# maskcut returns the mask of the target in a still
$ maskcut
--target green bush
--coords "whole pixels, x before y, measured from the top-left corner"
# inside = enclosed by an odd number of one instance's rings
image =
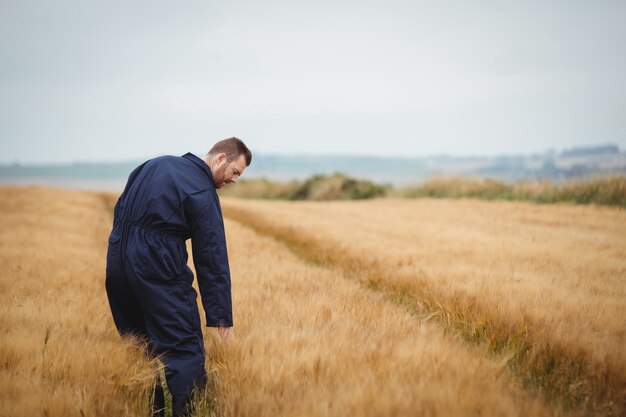
[[[289,197],[292,200],[342,200],[365,199],[380,197],[385,195],[389,187],[382,186],[369,181],[356,180],[348,177],[340,173],[335,173],[331,175],[317,175],[310,178],[304,182],[301,186],[297,187]]]
[[[330,175],[316,175],[304,181],[291,181],[287,183],[274,182],[266,179],[242,180],[235,186],[228,186],[219,191],[220,195],[232,197],[270,199],[305,200],[340,200],[367,199],[385,196],[392,187],[376,184],[370,181],[357,180],[340,173],[335,173]]]

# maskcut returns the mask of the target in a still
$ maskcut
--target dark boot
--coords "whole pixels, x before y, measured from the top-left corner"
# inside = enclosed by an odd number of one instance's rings
[[[165,417],[165,402],[164,393],[159,375],[157,375],[156,381],[154,386],[153,397],[152,413],[153,417]]]

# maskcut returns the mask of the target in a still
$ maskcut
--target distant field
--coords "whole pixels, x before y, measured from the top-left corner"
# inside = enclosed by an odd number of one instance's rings
[[[281,202],[223,199],[233,280],[235,330],[225,343],[207,329],[205,337],[211,381],[200,405],[204,416],[322,416],[367,415],[490,416],[623,415],[625,409],[626,264],[626,214],[623,210],[591,206],[537,205],[527,203],[433,200],[376,200],[364,202]],[[91,416],[148,415],[149,389],[157,364],[146,361],[130,341],[122,341],[115,332],[104,291],[104,260],[115,195],[39,188],[0,187],[0,319],[3,336],[0,340],[1,415]]]

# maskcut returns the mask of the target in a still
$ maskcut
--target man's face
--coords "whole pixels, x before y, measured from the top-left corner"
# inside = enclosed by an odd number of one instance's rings
[[[216,188],[220,188],[229,183],[236,183],[240,175],[242,175],[246,167],[246,163],[244,155],[240,155],[239,158],[232,161],[227,161],[225,154],[220,154],[216,156],[215,164],[212,171],[214,181]]]

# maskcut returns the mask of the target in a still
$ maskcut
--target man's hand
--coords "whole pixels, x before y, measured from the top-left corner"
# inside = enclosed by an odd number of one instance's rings
[[[225,339],[226,338],[228,337],[229,333],[229,327],[218,327],[218,332],[221,337]]]

